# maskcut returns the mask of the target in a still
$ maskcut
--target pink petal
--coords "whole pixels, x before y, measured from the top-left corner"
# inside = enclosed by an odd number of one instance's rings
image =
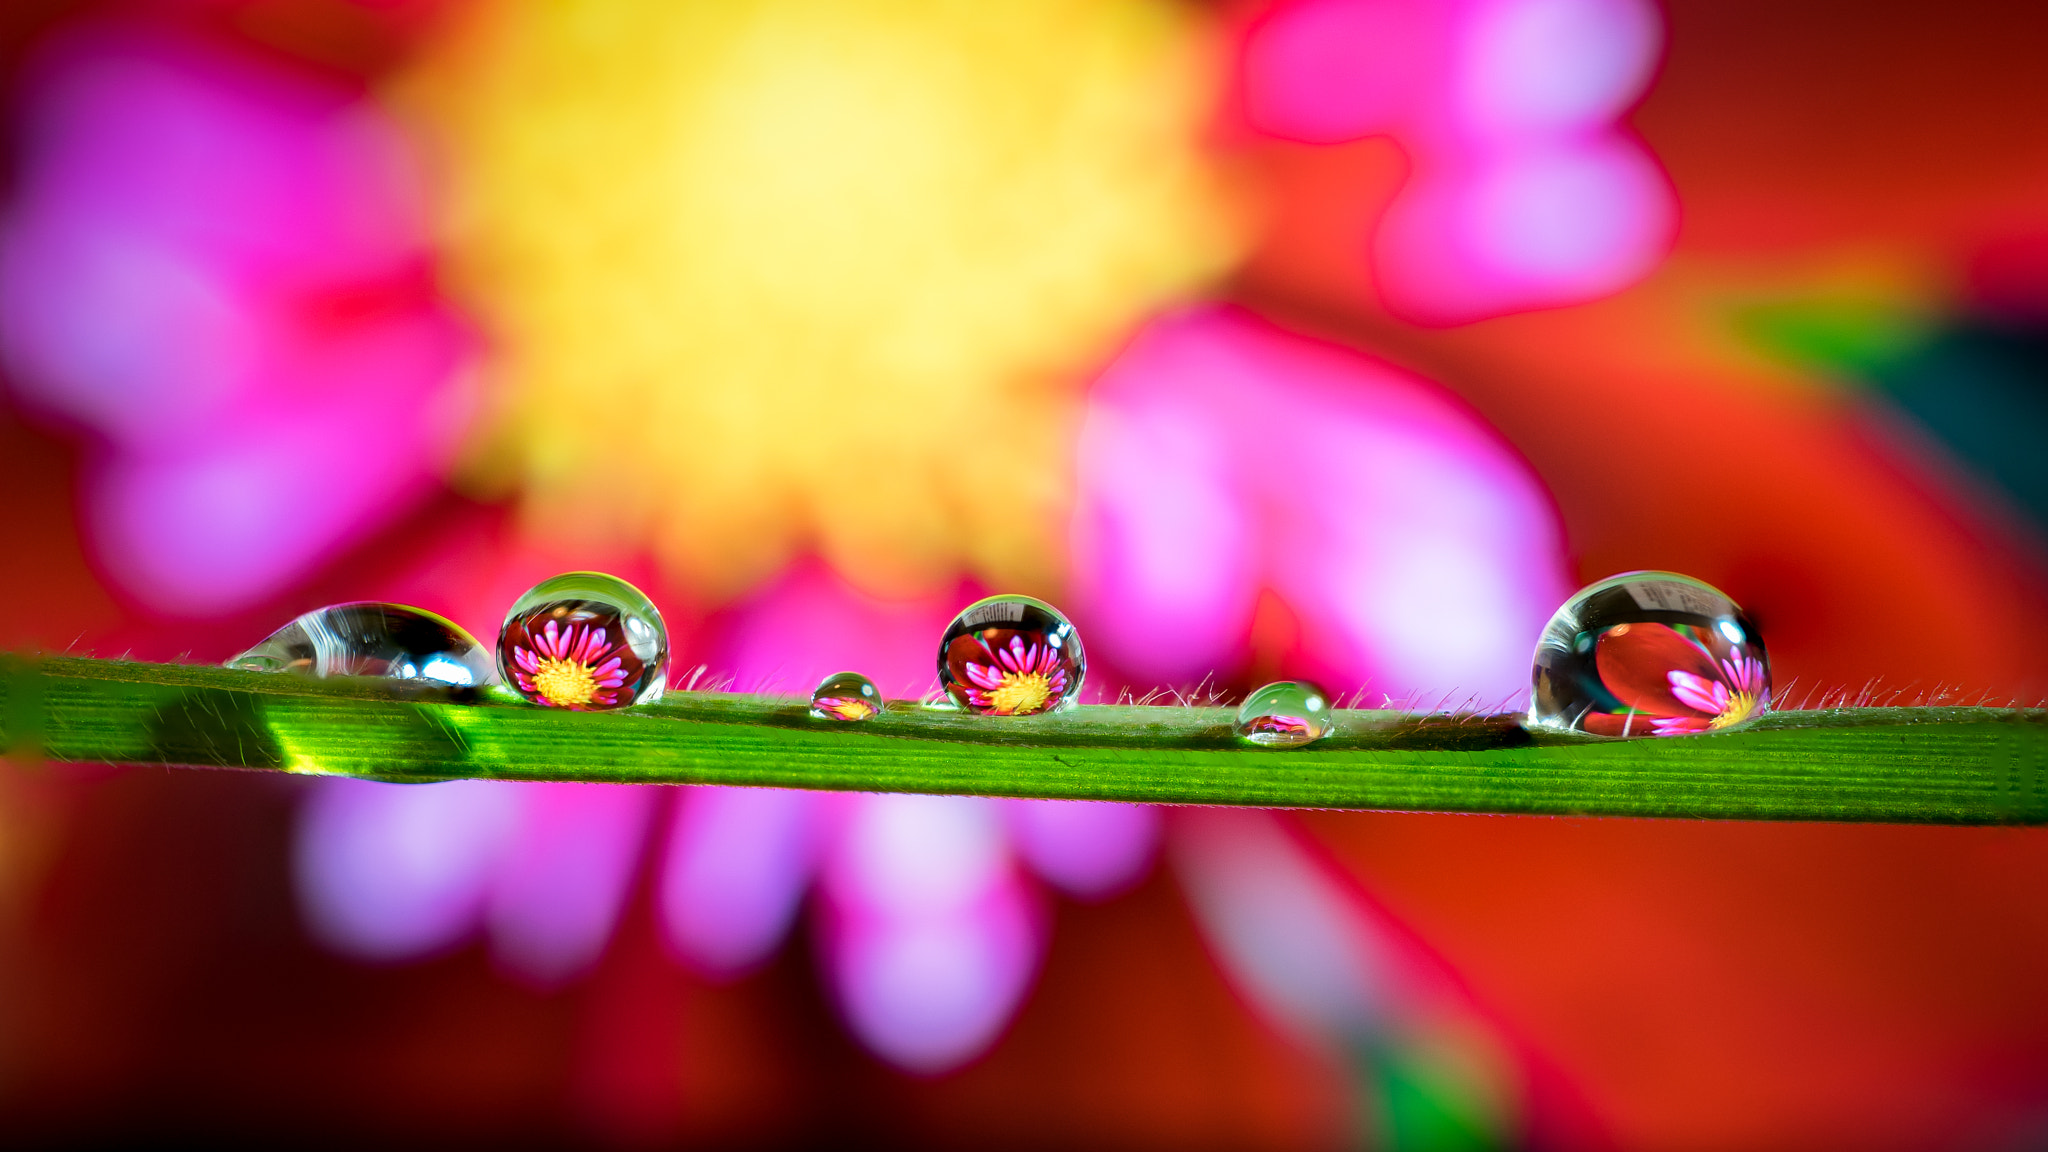
[[[515,975],[541,987],[557,987],[590,968],[602,954],[624,905],[660,791],[627,786],[574,783],[517,784],[526,794],[526,812],[518,837],[494,876],[487,917],[495,958]]]
[[[1012,651],[1010,647],[1000,647],[991,650],[992,657],[999,666],[1006,671],[1013,674],[1018,673],[1023,670],[1019,663],[1019,654]],[[1013,638],[1012,645],[1016,644]]]
[[[1161,831],[1160,809],[1150,806],[1074,801],[1013,800],[1002,802],[1014,847],[1036,872],[1068,894],[1091,900],[1105,899],[1132,888],[1149,870]]]
[[[1727,687],[1718,681],[1712,681],[1686,672],[1673,670],[1667,674],[1672,694],[1680,703],[1712,716],[1716,716],[1727,710],[1730,698]]]
[[[957,1068],[992,1046],[1031,985],[1047,937],[1036,902],[1007,856],[998,803],[977,798],[886,795],[849,797],[846,825],[825,862],[820,936],[839,1001],[853,1031],[877,1054],[900,1067],[930,1074]]]
[[[659,906],[669,948],[694,967],[712,976],[730,976],[760,965],[773,955],[795,917],[813,868],[826,798],[816,793],[754,788],[689,788],[682,790],[661,873]]]
[[[1569,592],[1555,508],[1526,463],[1439,387],[1349,351],[1286,333],[1236,310],[1203,308],[1151,321],[1091,389],[1080,446],[1072,599],[1085,616],[1089,649],[1143,684],[1191,683],[1228,662],[1247,633],[1260,586],[1267,587],[1301,618],[1304,650],[1297,675],[1354,684],[1372,680],[1377,691],[1499,699],[1528,688],[1530,641]],[[1286,437],[1245,436],[1245,412],[1290,430]]]
[[[476,928],[493,879],[520,829],[524,785],[479,780],[401,787],[354,780],[318,780],[302,812],[293,870],[308,925],[321,943],[356,958],[385,961],[417,959],[458,945]]]
[[[535,647],[550,659],[560,659],[562,655],[561,643],[557,621],[547,621],[539,635],[534,636]]]
[[[1764,678],[1761,663],[1751,658],[1738,656],[1730,660],[1722,662],[1727,681],[1735,690],[1758,694],[1762,687]]]

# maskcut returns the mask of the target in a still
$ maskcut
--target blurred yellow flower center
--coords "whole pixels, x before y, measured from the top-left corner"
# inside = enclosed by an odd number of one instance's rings
[[[1034,672],[1026,674],[1007,673],[1002,684],[989,695],[994,712],[1006,715],[1029,714],[1043,710],[1050,696],[1051,687],[1046,674]]]
[[[598,685],[591,668],[580,662],[554,658],[542,658],[532,678],[535,690],[552,705],[559,707],[572,707],[587,704],[597,692]]]
[[[908,0],[869,4],[814,0],[581,0],[475,0],[392,92],[432,132],[449,177],[441,199],[452,286],[494,336],[492,418],[469,455],[471,484],[519,490],[528,531],[654,551],[675,578],[715,598],[741,592],[809,548],[870,592],[929,592],[968,571],[999,585],[1057,578],[1069,496],[1070,410],[1085,379],[1145,317],[1191,295],[1234,262],[1245,229],[1201,143],[1213,98],[1212,23],[1199,6],[1167,0]],[[964,473],[1008,477],[1005,500],[961,499]]]

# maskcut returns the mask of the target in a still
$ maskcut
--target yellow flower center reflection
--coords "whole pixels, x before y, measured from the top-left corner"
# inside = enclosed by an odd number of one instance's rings
[[[875,714],[880,710],[874,705],[857,697],[830,697],[816,700],[813,706],[842,720],[855,721],[863,720]]]
[[[1743,691],[1733,691],[1728,704],[1720,714],[1710,719],[1707,726],[1711,729],[1723,728],[1746,721],[1757,707],[1757,698],[1750,693]]]
[[[552,705],[559,707],[577,707],[589,703],[599,688],[592,670],[588,665],[574,661],[552,658],[542,658],[533,679],[535,690]]]
[[[1002,684],[988,695],[995,713],[1006,715],[1033,714],[1043,709],[1051,696],[1051,685],[1046,674],[1033,672],[1025,674],[1006,673]]]

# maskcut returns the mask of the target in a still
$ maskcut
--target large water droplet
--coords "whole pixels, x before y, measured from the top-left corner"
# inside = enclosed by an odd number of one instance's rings
[[[1315,685],[1300,681],[1282,681],[1268,684],[1252,692],[1241,706],[1232,727],[1239,737],[1258,745],[1288,747],[1304,745],[1326,737],[1333,729],[1333,720],[1328,700]]]
[[[1653,571],[1626,573],[1597,582],[1574,595],[1554,614],[1537,646],[1534,657],[1532,705],[1527,722],[1533,727],[1616,737],[1680,735],[1727,728],[1753,720],[1769,709],[1771,683],[1768,654],[1753,625],[1731,599],[1710,585],[1682,575]]]
[[[987,715],[1032,715],[1068,705],[1080,690],[1085,674],[1085,655],[1077,632],[1063,614],[1047,603],[1017,594],[984,598],[965,608],[946,629],[938,651],[938,673],[941,686],[958,708]]]
[[[869,678],[857,672],[846,671],[833,674],[822,681],[811,695],[810,715],[816,718],[843,721],[865,720],[880,711],[883,703],[879,691]]]
[[[315,676],[371,676],[475,688],[493,681],[491,654],[461,627],[436,614],[408,606],[378,602],[353,602],[329,606],[301,615],[257,645],[225,661],[226,667],[259,671],[294,672]]]
[[[498,640],[497,663],[506,683],[531,703],[577,710],[602,710],[657,701],[666,689],[668,637],[662,618],[650,599],[627,582],[600,572],[572,572],[545,580],[522,595],[508,611]]]

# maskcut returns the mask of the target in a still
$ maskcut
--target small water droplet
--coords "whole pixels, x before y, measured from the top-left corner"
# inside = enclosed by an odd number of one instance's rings
[[[1252,692],[1241,706],[1232,725],[1238,737],[1259,745],[1287,747],[1304,745],[1326,737],[1333,729],[1333,720],[1327,698],[1315,685],[1300,681],[1282,681],[1268,684]]]
[[[810,714],[814,718],[841,721],[858,721],[866,719],[881,711],[883,703],[880,693],[869,678],[857,672],[846,671],[833,674],[822,681],[811,695]]]
[[[938,652],[938,674],[942,689],[959,708],[986,715],[1032,715],[1068,706],[1080,691],[1085,674],[1085,657],[1079,635],[1061,612],[1043,601],[1017,595],[1000,595],[982,599],[964,609],[945,630]]]
[[[651,600],[629,583],[601,572],[573,572],[550,578],[524,593],[508,611],[498,639],[497,662],[506,684],[532,703],[576,710],[603,710],[657,701],[665,691],[668,641],[665,625]]]
[[[1619,574],[1589,586],[1570,598],[1550,620],[1535,651],[1530,727],[1614,737],[1681,735],[1724,729],[1747,723],[1769,710],[1771,682],[1768,654],[1753,625],[1731,599],[1708,584],[1674,573],[1649,571]]]
[[[255,646],[225,661],[225,667],[258,671],[291,672],[314,676],[369,676],[461,687],[480,687],[494,680],[491,654],[461,627],[436,614],[404,605],[366,601],[331,605],[299,616]]]

